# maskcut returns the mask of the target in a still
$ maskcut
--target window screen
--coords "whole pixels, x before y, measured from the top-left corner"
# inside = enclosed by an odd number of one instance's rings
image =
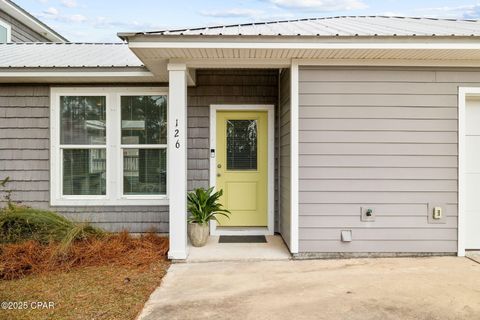
[[[227,170],[257,170],[257,120],[227,120],[227,124],[226,128],[227,132]]]

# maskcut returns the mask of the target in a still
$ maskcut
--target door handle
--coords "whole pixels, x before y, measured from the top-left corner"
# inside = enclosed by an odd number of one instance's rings
[[[220,177],[222,175],[219,173],[217,173],[217,177]]]

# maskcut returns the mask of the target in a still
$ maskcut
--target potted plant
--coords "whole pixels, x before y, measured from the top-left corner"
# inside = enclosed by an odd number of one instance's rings
[[[188,193],[188,210],[190,213],[188,220],[188,235],[193,246],[198,247],[204,246],[208,240],[209,232],[209,220],[215,220],[218,222],[216,215],[222,215],[229,218],[230,211],[223,208],[223,205],[218,202],[218,199],[223,195],[223,189],[215,192],[213,187],[208,189],[199,188],[192,192]]]

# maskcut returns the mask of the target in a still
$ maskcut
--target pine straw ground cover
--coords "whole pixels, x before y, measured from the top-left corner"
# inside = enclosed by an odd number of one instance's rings
[[[55,242],[44,244],[34,240],[18,243],[0,245],[0,301],[32,302],[37,301],[54,303],[54,308],[39,310],[0,310],[0,319],[135,319],[150,294],[159,284],[169,265],[165,257],[168,246],[168,239],[151,234],[136,238],[125,233],[114,235],[104,235],[100,237],[92,237],[71,243],[68,248],[64,248],[61,243]]]

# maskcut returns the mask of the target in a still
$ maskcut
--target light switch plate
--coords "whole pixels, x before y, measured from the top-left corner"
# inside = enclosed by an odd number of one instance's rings
[[[446,224],[447,222],[447,218],[446,220],[447,214],[447,207],[446,203],[428,203],[427,207],[427,211],[428,223],[431,224]],[[441,208],[441,218],[439,219],[435,219],[434,216],[434,208],[438,208],[437,207]]]
[[[364,222],[374,222],[376,217],[376,211],[375,207],[369,207],[365,206],[360,208],[361,214],[361,221]],[[370,209],[370,217],[367,213]]]

